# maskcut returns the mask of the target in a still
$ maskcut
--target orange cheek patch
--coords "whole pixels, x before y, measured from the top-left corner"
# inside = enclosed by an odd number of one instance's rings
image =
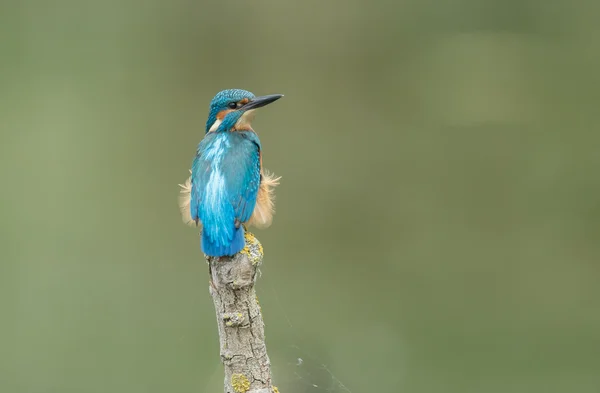
[[[249,99],[247,98],[242,99],[240,102],[239,100],[239,104],[244,105],[248,103],[249,101]]]
[[[234,110],[222,110],[224,111],[220,111],[217,115],[217,119],[222,121],[227,114],[233,111]]]

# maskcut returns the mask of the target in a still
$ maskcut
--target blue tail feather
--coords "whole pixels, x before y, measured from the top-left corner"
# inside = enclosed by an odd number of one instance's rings
[[[204,230],[202,234],[201,245],[202,250],[206,255],[214,257],[229,256],[234,255],[240,251],[245,247],[245,241],[244,230],[243,226],[238,227],[240,228],[235,229],[233,240],[228,244],[222,245],[211,241],[206,234]]]

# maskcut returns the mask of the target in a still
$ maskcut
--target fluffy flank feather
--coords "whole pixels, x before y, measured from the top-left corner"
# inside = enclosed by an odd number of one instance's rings
[[[190,210],[191,192],[191,176],[183,184],[179,184],[180,188],[179,202],[179,206],[183,222],[188,225],[194,227],[202,225],[199,222],[198,224],[192,219]]]
[[[262,175],[260,186],[257,197],[255,208],[248,224],[258,228],[266,228],[271,225],[274,213],[275,213],[274,203],[275,197],[274,192],[274,188],[278,185],[281,178],[265,171]]]

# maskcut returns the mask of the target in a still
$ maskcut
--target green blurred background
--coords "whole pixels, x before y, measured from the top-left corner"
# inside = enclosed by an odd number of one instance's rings
[[[265,166],[282,177],[274,226],[256,233],[267,251],[258,286],[275,380],[282,393],[358,392],[600,392],[600,142],[598,105],[600,101],[600,3],[591,1],[541,0],[272,1],[5,1],[0,2],[0,167],[2,182],[0,213],[0,393],[71,393],[221,392],[222,378],[215,318],[197,232],[182,224],[177,207],[178,184],[184,180],[203,132],[209,100],[222,88],[245,88],[257,94],[284,93],[287,97],[260,112],[254,125],[262,140]]]

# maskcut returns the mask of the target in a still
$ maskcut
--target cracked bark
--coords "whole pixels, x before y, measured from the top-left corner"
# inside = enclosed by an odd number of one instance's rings
[[[224,393],[271,393],[277,390],[272,387],[270,363],[266,348],[264,332],[264,324],[254,287],[259,267],[262,261],[262,246],[252,235],[247,240],[248,252],[241,252],[232,257],[223,257],[217,258],[207,257],[211,278],[211,283],[209,289],[215,306],[220,344],[220,354],[225,373],[224,388]]]

